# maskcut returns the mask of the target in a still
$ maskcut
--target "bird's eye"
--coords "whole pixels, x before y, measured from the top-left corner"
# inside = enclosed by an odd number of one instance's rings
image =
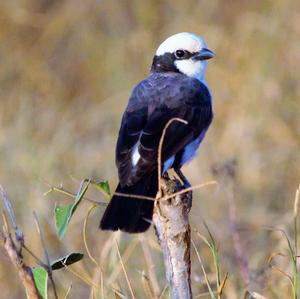
[[[175,55],[177,59],[183,59],[185,56],[185,51],[183,50],[176,50]]]

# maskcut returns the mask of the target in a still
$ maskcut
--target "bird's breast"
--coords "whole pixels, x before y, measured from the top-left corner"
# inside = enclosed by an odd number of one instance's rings
[[[185,147],[183,151],[182,157],[180,162],[181,166],[191,161],[196,155],[201,142],[205,136],[206,130],[202,132],[201,132],[197,138],[187,145]]]

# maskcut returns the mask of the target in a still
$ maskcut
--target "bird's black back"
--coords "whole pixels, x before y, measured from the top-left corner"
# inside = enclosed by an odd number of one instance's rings
[[[175,154],[179,154],[184,148],[188,144],[197,138],[202,132],[206,131],[212,120],[213,114],[212,115],[211,97],[208,89],[205,84],[196,79],[188,77],[180,73],[172,72],[152,72],[147,79],[141,82],[134,88],[122,120],[116,150],[116,162],[119,172],[120,186],[133,185],[140,180],[143,176],[157,168],[157,161],[158,147],[162,132],[165,126],[170,119],[175,117],[183,119],[187,121],[187,125],[177,122],[173,122],[168,129],[164,141],[162,151],[162,163]],[[137,146],[141,157],[136,165],[132,165],[132,153]]]

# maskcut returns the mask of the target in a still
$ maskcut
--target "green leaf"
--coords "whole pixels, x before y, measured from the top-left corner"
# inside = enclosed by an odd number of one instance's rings
[[[84,255],[81,253],[71,253],[71,254],[64,256],[60,258],[59,258],[51,263],[51,266],[52,270],[57,270],[63,268],[64,268],[65,265],[70,265],[79,261],[83,258]]]
[[[55,220],[56,226],[58,233],[60,239],[62,239],[64,236],[66,232],[68,223],[70,219],[72,211],[72,208],[73,204],[71,204],[66,207],[60,205],[56,205],[55,208],[54,213],[55,211]]]
[[[56,205],[54,210],[56,227],[58,234],[59,238],[61,239],[64,237],[67,230],[67,227],[69,223],[72,216],[76,210],[87,190],[90,183],[90,180],[85,180],[81,183],[79,191],[77,194],[73,203],[66,206],[60,205]],[[85,187],[83,188],[84,183],[86,183]]]
[[[48,298],[47,293],[47,286],[48,274],[46,270],[42,267],[37,267],[32,270],[35,283],[39,293],[42,297],[43,299],[47,299]]]
[[[110,187],[108,181],[102,181],[98,182],[92,181],[92,184],[98,189],[102,192],[109,197],[111,196]]]

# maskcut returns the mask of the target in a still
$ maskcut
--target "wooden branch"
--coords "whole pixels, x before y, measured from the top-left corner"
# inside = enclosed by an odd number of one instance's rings
[[[5,220],[4,222],[2,235],[3,239],[4,248],[9,256],[10,260],[17,270],[20,278],[25,289],[26,290],[27,298],[34,299],[41,299],[35,284],[34,281],[33,275],[30,267],[27,266],[24,262],[22,257],[18,251],[15,245],[8,228],[7,221]]]
[[[175,197],[169,198],[168,196],[185,188],[177,179],[171,179],[168,177],[164,177],[161,181],[162,197],[156,200],[154,209],[153,220],[158,240],[162,249],[166,272],[166,277],[170,287],[171,299],[188,299],[192,298],[190,274],[191,270],[190,252],[191,240],[191,234],[188,216],[191,207],[192,197],[192,191],[176,195]],[[167,195],[167,199],[163,198]]]

